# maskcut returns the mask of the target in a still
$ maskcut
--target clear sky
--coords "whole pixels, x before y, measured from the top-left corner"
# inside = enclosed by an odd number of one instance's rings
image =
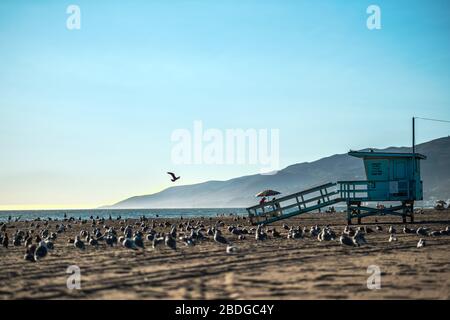
[[[172,185],[165,172],[171,169],[183,177],[176,184],[188,184],[210,180],[221,180],[259,172],[256,165],[173,165],[171,133],[178,128],[192,129],[194,120],[201,120],[205,128],[280,129],[280,167],[360,148],[411,145],[411,116],[450,119],[450,2],[446,0],[420,1],[345,0],[295,1],[280,0],[118,1],[47,1],[1,0],[0,5],[0,209],[35,208],[89,208],[117,202],[131,196],[156,192]],[[417,142],[449,135],[448,124],[418,122]],[[381,9],[382,30],[370,30],[366,27],[367,7],[376,3]],[[67,8],[72,3],[81,8],[81,30],[66,29]]]

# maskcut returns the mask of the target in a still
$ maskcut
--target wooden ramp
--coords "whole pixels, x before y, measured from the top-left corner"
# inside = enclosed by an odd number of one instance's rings
[[[339,202],[343,201],[340,196],[341,192],[337,186],[337,183],[328,183],[305,190],[279,198],[274,201],[267,202],[262,205],[257,205],[246,209],[249,215],[250,221],[254,224],[268,224],[280,220],[289,218],[298,215],[334,205]]]

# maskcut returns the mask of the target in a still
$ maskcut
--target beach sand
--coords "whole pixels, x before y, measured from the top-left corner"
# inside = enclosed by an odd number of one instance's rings
[[[44,259],[35,263],[23,261],[24,247],[0,248],[0,299],[237,299],[450,299],[450,236],[426,237],[427,245],[423,248],[415,247],[419,238],[416,234],[403,234],[399,217],[377,217],[384,231],[366,234],[367,245],[355,248],[341,246],[338,241],[320,242],[316,238],[286,239],[287,231],[280,226],[284,223],[297,226],[330,225],[339,235],[347,221],[343,213],[332,214],[309,214],[276,223],[277,230],[282,233],[282,238],[275,239],[270,236],[268,240],[257,243],[252,235],[241,241],[222,228],[224,235],[240,248],[240,253],[231,255],[226,253],[225,247],[209,239],[194,247],[186,247],[180,241],[176,252],[164,247],[154,250],[148,241],[146,250],[132,251],[121,246],[110,248],[101,243],[98,248],[89,247],[84,251],[79,251],[66,241],[78,234],[81,228],[91,229],[90,225],[70,224],[74,227],[59,236],[55,243],[55,249]],[[421,215],[416,215],[416,223],[411,227],[426,226],[433,230],[441,230],[450,224],[450,210],[439,212],[430,210]],[[81,290],[68,290],[66,284],[68,276],[66,269],[71,265],[78,265],[81,270]],[[369,290],[367,286],[367,267],[375,264],[381,269],[381,289]],[[398,242],[389,243],[387,229],[391,223],[396,223]],[[23,230],[25,222],[7,224],[11,239],[16,227]],[[247,220],[232,221],[229,217],[221,219],[227,223],[247,225]],[[363,222],[374,228],[374,218],[368,218]],[[109,225],[118,225],[117,221],[105,221]],[[212,222],[204,217],[205,226]],[[51,222],[52,231],[58,222]],[[134,224],[135,220],[128,220],[128,224]]]

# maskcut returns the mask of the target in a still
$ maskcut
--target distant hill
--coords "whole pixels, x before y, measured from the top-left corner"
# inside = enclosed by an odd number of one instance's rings
[[[258,174],[240,177],[224,181],[209,181],[191,185],[171,187],[154,194],[131,197],[107,208],[203,208],[226,207],[245,207],[256,203],[254,195],[260,191],[268,188],[277,190],[285,194],[296,192],[306,188],[328,182],[340,180],[361,180],[365,179],[363,163],[360,159],[343,154],[337,154],[312,162],[299,163],[289,166],[273,175],[262,175]],[[427,155],[427,160],[422,161],[422,176],[424,183],[424,200],[446,199],[450,198],[450,137],[445,137],[417,145],[416,152]],[[412,152],[409,147],[390,147],[385,149],[373,149],[378,151],[395,152]]]

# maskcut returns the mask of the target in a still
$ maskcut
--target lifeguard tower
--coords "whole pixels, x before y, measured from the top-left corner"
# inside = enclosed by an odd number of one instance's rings
[[[347,220],[350,225],[353,218],[357,218],[359,223],[361,223],[361,218],[373,215],[395,215],[402,216],[404,223],[408,216],[413,223],[414,200],[423,200],[423,190],[420,172],[420,160],[426,159],[426,156],[416,153],[397,153],[375,152],[372,151],[366,152],[349,151],[349,155],[363,159],[367,181],[338,181],[339,189],[339,197],[347,203]],[[385,202],[382,204],[378,204],[375,209],[364,204],[368,202]],[[389,202],[400,202],[401,204],[394,206],[385,204]]]
[[[411,222],[414,222],[414,201],[423,199],[423,190],[420,169],[420,160],[425,160],[426,156],[415,152],[414,117],[413,120],[413,134],[412,153],[395,153],[367,151],[350,151],[348,155],[360,158],[364,161],[366,180],[356,181],[345,181],[331,182],[279,198],[273,201],[247,208],[250,221],[254,224],[268,224],[272,222],[309,212],[333,205],[344,201],[347,206],[347,223],[351,225],[352,219],[356,219],[360,225],[362,218],[377,215],[388,215],[401,216],[405,224],[409,216]],[[376,206],[369,206],[369,202],[377,202]]]

